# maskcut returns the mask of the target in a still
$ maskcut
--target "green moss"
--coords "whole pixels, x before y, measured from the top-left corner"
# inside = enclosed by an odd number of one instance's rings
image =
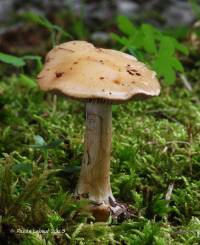
[[[113,106],[113,141],[111,179],[114,194],[119,201],[130,203],[136,216],[132,220],[116,224],[88,224],[86,220],[93,220],[85,207],[86,203],[78,202],[72,199],[71,195],[77,180],[83,152],[84,120],[84,104],[44,94],[37,88],[29,89],[20,84],[16,76],[12,76],[0,82],[0,89],[1,93],[0,102],[1,107],[0,112],[0,201],[0,241],[7,241],[7,239],[14,244],[19,241],[23,244],[59,244],[66,244],[66,240],[70,244],[193,244],[199,244],[200,191],[200,126],[199,81],[195,83],[191,92],[179,87],[163,88],[161,96],[147,101],[139,101],[121,105]],[[17,229],[47,229],[51,231],[57,229],[64,233],[55,234],[50,232],[46,234],[24,234],[16,233]],[[48,149],[35,147],[35,135],[41,135]],[[171,200],[166,202],[164,198],[170,183],[174,184]],[[45,161],[49,170],[44,170]],[[12,228],[15,232],[10,234]]]

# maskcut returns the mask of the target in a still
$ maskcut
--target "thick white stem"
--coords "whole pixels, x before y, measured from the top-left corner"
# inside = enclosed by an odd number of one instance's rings
[[[110,183],[110,156],[111,148],[112,126],[112,114],[111,105],[102,104],[96,103],[86,103],[86,121],[85,144],[84,155],[78,185],[76,190],[78,195],[87,196],[89,200],[91,200],[100,203],[104,203],[109,204],[115,200],[112,194]]]

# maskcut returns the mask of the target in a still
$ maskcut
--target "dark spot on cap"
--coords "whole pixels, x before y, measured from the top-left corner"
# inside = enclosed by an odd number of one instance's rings
[[[57,78],[61,77],[64,73],[65,72],[57,72],[55,73]]]
[[[76,61],[74,62],[72,63],[74,64],[78,64],[78,62]]]
[[[71,70],[74,68],[70,67],[70,71]]]
[[[105,92],[105,89],[102,89],[103,92]]]
[[[137,76],[141,76],[141,74],[137,72],[136,73]]]
[[[110,95],[113,93],[109,92]]]
[[[133,85],[135,82],[136,81],[132,81]]]
[[[105,77],[100,77],[101,80],[105,79],[103,78]]]
[[[118,80],[114,80],[112,81],[116,84],[120,84],[120,81]]]
[[[131,75],[135,75],[135,74],[132,70],[128,69],[127,72]]]

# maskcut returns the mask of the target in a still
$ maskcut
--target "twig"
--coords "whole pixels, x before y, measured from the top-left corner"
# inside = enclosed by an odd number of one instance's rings
[[[185,75],[186,74],[180,74],[180,78],[182,82],[186,89],[189,89],[187,90],[192,91],[193,90],[192,87],[187,78]]]
[[[172,184],[169,185],[168,188],[165,198],[165,200],[170,201],[172,193],[174,186],[173,182]]]

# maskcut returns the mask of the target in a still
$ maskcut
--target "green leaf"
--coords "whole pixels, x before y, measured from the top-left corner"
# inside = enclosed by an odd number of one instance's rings
[[[166,83],[166,84],[170,85],[174,84],[174,83],[176,79],[176,74],[170,62],[170,59],[171,57],[159,56],[155,61],[154,60],[153,67],[159,76],[164,78],[164,80]]]
[[[87,39],[88,34],[88,30],[87,30],[85,25],[82,19],[76,19],[78,20],[74,21],[73,28],[73,33],[75,33],[75,35],[76,35],[78,39],[83,40]]]
[[[122,45],[126,47],[130,45],[130,40],[129,40],[125,37],[121,37],[114,33],[111,33],[111,38]]]
[[[17,67],[21,67],[25,65],[25,63],[23,59],[24,58],[21,58],[11,55],[3,53],[0,52],[0,61],[14,66]]]
[[[189,51],[187,47],[184,45],[180,43],[173,37],[167,37],[169,42],[170,42],[175,46],[173,47],[182,53],[186,55],[188,55]]]
[[[159,53],[163,55],[171,56],[174,55],[175,49],[175,45],[173,39],[171,37],[163,36],[161,39]]]
[[[166,72],[163,72],[163,76],[165,81],[167,85],[173,85],[175,83],[176,79],[176,74],[174,70],[172,68],[168,67],[169,68],[164,71]]]
[[[173,38],[165,36],[163,36],[160,43],[160,47],[158,55],[153,64],[153,66],[156,71],[159,75],[161,77],[163,77],[165,82],[169,85],[174,84],[174,83],[176,79],[176,71],[184,72],[182,71],[184,70],[182,65],[175,56],[175,43]]]
[[[176,41],[176,42],[175,46],[177,50],[178,50],[182,53],[186,55],[190,54],[189,53],[189,52],[188,48],[184,45]]]
[[[132,47],[128,47],[128,50],[130,54],[131,54],[139,60],[145,62],[145,60],[143,52],[139,50],[136,48]]]
[[[41,56],[33,55],[26,55],[21,58],[24,60],[31,60],[36,61],[38,70],[41,70],[43,66],[42,63],[42,57]]]
[[[24,74],[20,74],[19,78],[21,83],[25,86],[30,88],[34,88],[37,87],[37,84],[35,80]]]
[[[122,16],[118,16],[117,20],[119,29],[120,29],[120,31],[127,35],[133,35],[135,33],[136,29],[133,24],[128,18],[128,17],[121,15]]]
[[[122,38],[120,36],[115,33],[110,33],[111,38],[115,41],[120,43]]]
[[[46,28],[51,30],[52,28],[53,30],[53,24],[52,26],[51,22],[47,21],[49,20],[47,19],[43,16],[33,12],[27,12],[23,14],[22,17],[25,18],[25,19],[38,24]]]
[[[143,49],[144,45],[143,38],[143,34],[142,30],[137,30],[134,35],[130,37],[130,44],[138,49]]]
[[[171,60],[172,67],[173,67],[178,71],[183,72],[184,70],[184,69],[180,61],[176,58],[172,57]]]
[[[156,53],[157,50],[156,47],[154,32],[154,28],[152,28],[152,26],[147,24],[143,24],[141,27],[141,28],[143,32],[143,43],[145,51],[151,53]]]
[[[61,33],[63,35],[67,37],[71,37],[72,36],[61,27],[51,23],[46,17],[33,12],[28,12],[24,14],[23,13],[22,17],[25,18],[25,19],[38,24],[46,28],[50,31],[57,31]]]

